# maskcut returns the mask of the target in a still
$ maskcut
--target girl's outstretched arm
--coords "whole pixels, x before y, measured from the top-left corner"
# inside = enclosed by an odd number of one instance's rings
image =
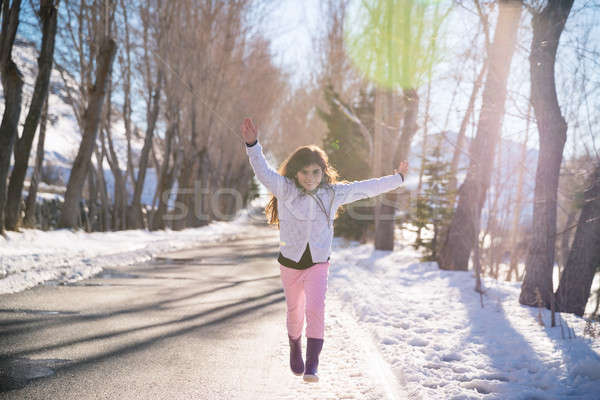
[[[360,181],[356,181],[344,184],[338,184],[334,185],[339,204],[342,205],[366,198],[373,197],[397,188],[404,182],[404,178],[408,170],[408,162],[402,161],[398,168],[394,170],[394,174]]]
[[[291,189],[293,183],[273,169],[268,163],[265,158],[260,143],[258,143],[258,135],[257,130],[250,118],[245,118],[241,128],[242,136],[246,144],[246,151],[249,157],[249,160],[257,178],[262,184],[278,198],[283,198],[287,196]]]

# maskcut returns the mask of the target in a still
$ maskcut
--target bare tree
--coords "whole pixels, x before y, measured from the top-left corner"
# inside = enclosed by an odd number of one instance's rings
[[[29,157],[35,133],[38,127],[43,105],[48,95],[48,90],[53,61],[54,47],[57,25],[57,18],[58,12],[54,0],[42,0],[40,7],[39,14],[42,24],[42,37],[41,50],[38,59],[38,74],[36,78],[33,95],[21,136],[15,143],[15,162],[11,174],[8,188],[7,201],[5,211],[5,229],[16,230],[19,222],[21,201],[24,182],[27,170]]]
[[[450,168],[450,174],[451,178],[448,190],[450,194],[450,204],[454,206],[456,199],[457,189],[458,183],[456,178],[458,170],[459,161],[461,156],[465,151],[464,146],[468,124],[474,114],[475,102],[479,94],[488,66],[488,58],[485,58],[480,68],[472,88],[466,111],[461,121],[454,150]],[[491,45],[489,37],[490,30],[488,16],[481,8],[479,1],[474,1],[480,19],[485,39],[485,49],[489,53]],[[444,227],[442,234],[442,241],[445,241],[448,227]]]
[[[169,226],[166,217],[168,210],[168,202],[173,187],[179,174],[183,153],[183,149],[181,137],[182,133],[180,128],[182,116],[185,111],[185,100],[189,94],[189,88],[185,86],[182,76],[182,71],[189,67],[186,60],[189,56],[188,52],[161,49],[159,62],[165,67],[163,90],[164,105],[162,114],[166,125],[165,132],[165,137],[158,148],[152,151],[155,156],[161,151],[162,164],[160,164],[157,156],[155,162],[158,179],[157,185],[153,200],[149,224],[150,230],[163,229]],[[175,26],[165,27],[166,42],[182,43],[184,39],[186,30],[190,28],[183,24],[176,24]],[[174,13],[174,20],[181,18],[182,9]]]
[[[142,211],[142,191],[144,186],[147,169],[155,131],[159,115],[163,83],[163,65],[155,59],[155,54],[164,54],[163,45],[163,39],[169,26],[172,22],[173,11],[178,7],[170,7],[159,0],[155,0],[153,7],[149,6],[141,11],[141,16],[143,28],[143,73],[146,88],[146,130],[138,167],[138,173],[135,179],[134,190],[128,213],[128,227],[136,229],[146,227]]]
[[[123,96],[123,102],[120,116],[123,120],[127,145],[126,159],[123,171],[113,141],[113,132],[112,128],[113,120],[112,104],[113,84],[112,78],[108,81],[109,85],[105,117],[103,125],[104,133],[103,138],[106,142],[102,141],[102,145],[108,147],[107,160],[114,178],[113,200],[111,225],[114,230],[127,229],[127,176],[134,182],[134,176],[132,144],[132,89],[132,56],[134,56],[134,47],[131,42],[129,10],[132,4],[121,0],[119,4],[122,17],[121,24],[122,31],[116,30],[121,34],[120,41],[123,45],[119,50],[118,63],[120,67],[121,85]]]
[[[31,178],[27,197],[25,203],[25,216],[23,222],[24,227],[33,228],[36,223],[41,223],[41,221],[36,221],[36,201],[42,166],[44,158],[44,147],[47,123],[48,121],[48,97],[47,97],[42,110],[37,145],[35,163]]]
[[[106,92],[107,80],[112,70],[112,65],[116,50],[116,44],[110,35],[113,16],[111,1],[105,4],[94,3],[99,14],[104,17],[99,24],[99,28],[96,32],[96,37],[98,49],[95,60],[95,77],[93,86],[87,91],[87,99],[85,110],[81,116],[83,131],[83,136],[67,185],[64,202],[59,223],[59,227],[75,228],[77,226],[79,211],[79,203],[81,198],[83,186],[87,177],[92,154],[96,143],[96,139]],[[100,11],[104,11],[103,5],[111,6],[106,13]],[[88,69],[81,74],[91,74],[91,69]]]
[[[534,230],[526,262],[525,276],[521,289],[519,301],[523,305],[537,306],[539,295],[544,306],[551,307],[554,299],[552,278],[555,256],[557,193],[559,174],[563,150],[566,139],[567,124],[562,116],[556,93],[554,70],[557,49],[563,29],[573,4],[573,0],[550,0],[540,12],[534,11],[532,22],[533,32],[530,59],[531,89],[531,99],[538,127],[540,147],[536,176],[533,219]]]
[[[522,5],[520,0],[501,0],[499,4],[499,14],[494,36],[494,41],[490,48],[489,55],[489,67],[483,94],[482,106],[476,136],[470,147],[470,163],[466,178],[459,190],[459,201],[443,245],[438,262],[440,268],[454,270],[467,270],[469,258],[474,245],[478,237],[480,223],[481,211],[490,182],[493,163],[488,160],[494,160],[494,153],[499,139],[506,95],[506,84],[516,40],[516,35],[521,13]]]
[[[107,160],[107,152],[104,138],[105,134],[101,127],[99,129],[100,140],[101,145],[94,148],[94,153],[96,157],[96,168],[90,167],[91,172],[95,174],[95,179],[97,183],[97,189],[100,195],[100,209],[95,211],[99,216],[98,221],[98,226],[91,225],[93,230],[107,231],[111,229],[110,210],[111,206],[108,191],[106,179],[103,166],[105,158]],[[107,98],[107,111],[110,112],[110,88]],[[94,222],[95,218],[90,217]]]
[[[458,132],[456,144],[454,148],[450,169],[451,180],[450,181],[449,191],[451,198],[450,204],[454,205],[455,203],[458,182],[456,178],[458,171],[459,160],[465,151],[464,147],[468,123],[472,116],[474,111],[475,102],[479,93],[487,68],[487,59],[483,64],[475,80],[469,99],[466,111],[461,121],[461,124]]]
[[[576,231],[565,268],[560,280],[556,295],[557,311],[573,313],[582,317],[590,294],[591,285],[595,274],[600,263],[600,161],[597,160],[595,169],[590,179],[590,183],[584,194],[583,205]]]
[[[179,171],[179,166],[181,163],[182,151],[179,147],[179,111],[177,107],[173,105],[172,97],[167,95],[167,120],[168,126],[166,132],[165,146],[163,154],[163,164],[157,169],[159,172],[159,178],[153,206],[153,210],[150,227],[154,230],[159,229],[163,229],[167,227],[165,216],[167,212],[168,202],[168,198]],[[158,206],[154,212],[154,203],[158,198]]]
[[[0,234],[5,236],[5,216],[4,211],[6,199],[6,184],[14,142],[17,135],[17,129],[21,111],[23,79],[22,74],[12,59],[12,51],[18,26],[21,2],[20,0],[5,0],[0,3],[2,18],[2,27],[0,33],[0,78],[4,90],[5,104],[4,112],[0,126]]]
[[[316,78],[319,91],[328,85],[332,86],[335,92],[345,99],[352,99],[358,95],[358,91],[365,84],[353,66],[351,60],[347,55],[344,48],[344,32],[350,0],[328,0],[321,3],[323,8],[322,13],[324,17],[323,26],[325,27],[321,37],[315,39],[316,46],[319,50],[320,60],[320,69],[318,77]]]
[[[509,236],[509,240],[510,262],[508,271],[505,279],[510,282],[513,274],[518,279],[518,262],[521,257],[520,244],[519,232],[520,220],[524,202],[523,193],[526,170],[527,145],[529,136],[531,117],[531,103],[529,103],[526,122],[525,135],[521,144],[520,155],[518,166],[518,175],[517,190],[513,204],[513,208],[512,221]]]

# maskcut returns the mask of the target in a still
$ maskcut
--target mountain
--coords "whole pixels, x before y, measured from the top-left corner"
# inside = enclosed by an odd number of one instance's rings
[[[501,139],[499,148],[501,156],[500,167],[496,166],[492,174],[492,183],[499,178],[501,183],[499,198],[499,210],[505,209],[504,205],[511,202],[516,198],[518,182],[518,168],[521,156],[521,144],[511,140]],[[538,155],[538,149],[528,148],[526,154],[524,183],[523,188],[523,198],[524,206],[521,217],[521,223],[530,225],[533,212],[532,206],[535,184],[535,178]],[[451,162],[458,136],[458,132],[447,131],[441,133],[433,134],[428,137],[428,148],[432,148],[434,144],[440,142],[443,148],[452,150],[442,154],[442,159],[447,162]],[[411,173],[417,175],[421,164],[423,140],[421,136],[413,140],[409,162],[411,166]],[[459,186],[464,181],[469,164],[468,150],[471,142],[471,138],[466,138],[466,143],[459,159],[459,171],[458,176]],[[482,224],[486,221],[489,214],[489,200],[495,196],[494,185],[490,185],[482,214]],[[512,219],[511,215],[497,215],[504,225],[511,223]],[[508,207],[509,213],[513,207]]]

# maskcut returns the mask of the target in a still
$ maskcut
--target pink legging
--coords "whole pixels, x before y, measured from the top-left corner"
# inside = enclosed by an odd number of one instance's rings
[[[293,340],[301,336],[304,320],[304,315],[306,312],[306,337],[321,339],[324,337],[324,320],[325,298],[327,287],[327,280],[330,262],[324,262],[312,266],[304,270],[300,270],[287,267],[280,265],[281,277],[285,295],[287,307],[287,326],[288,334]]]

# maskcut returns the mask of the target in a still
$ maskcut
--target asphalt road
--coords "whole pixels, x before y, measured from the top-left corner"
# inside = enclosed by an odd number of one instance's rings
[[[195,249],[166,255],[144,264],[105,271],[95,278],[68,285],[44,285],[19,293],[0,296],[0,398],[11,399],[252,399],[267,398],[269,383],[291,374],[275,355],[274,342],[281,342],[285,331],[285,302],[275,262],[277,251],[277,230],[266,228],[260,234],[201,246]]]

